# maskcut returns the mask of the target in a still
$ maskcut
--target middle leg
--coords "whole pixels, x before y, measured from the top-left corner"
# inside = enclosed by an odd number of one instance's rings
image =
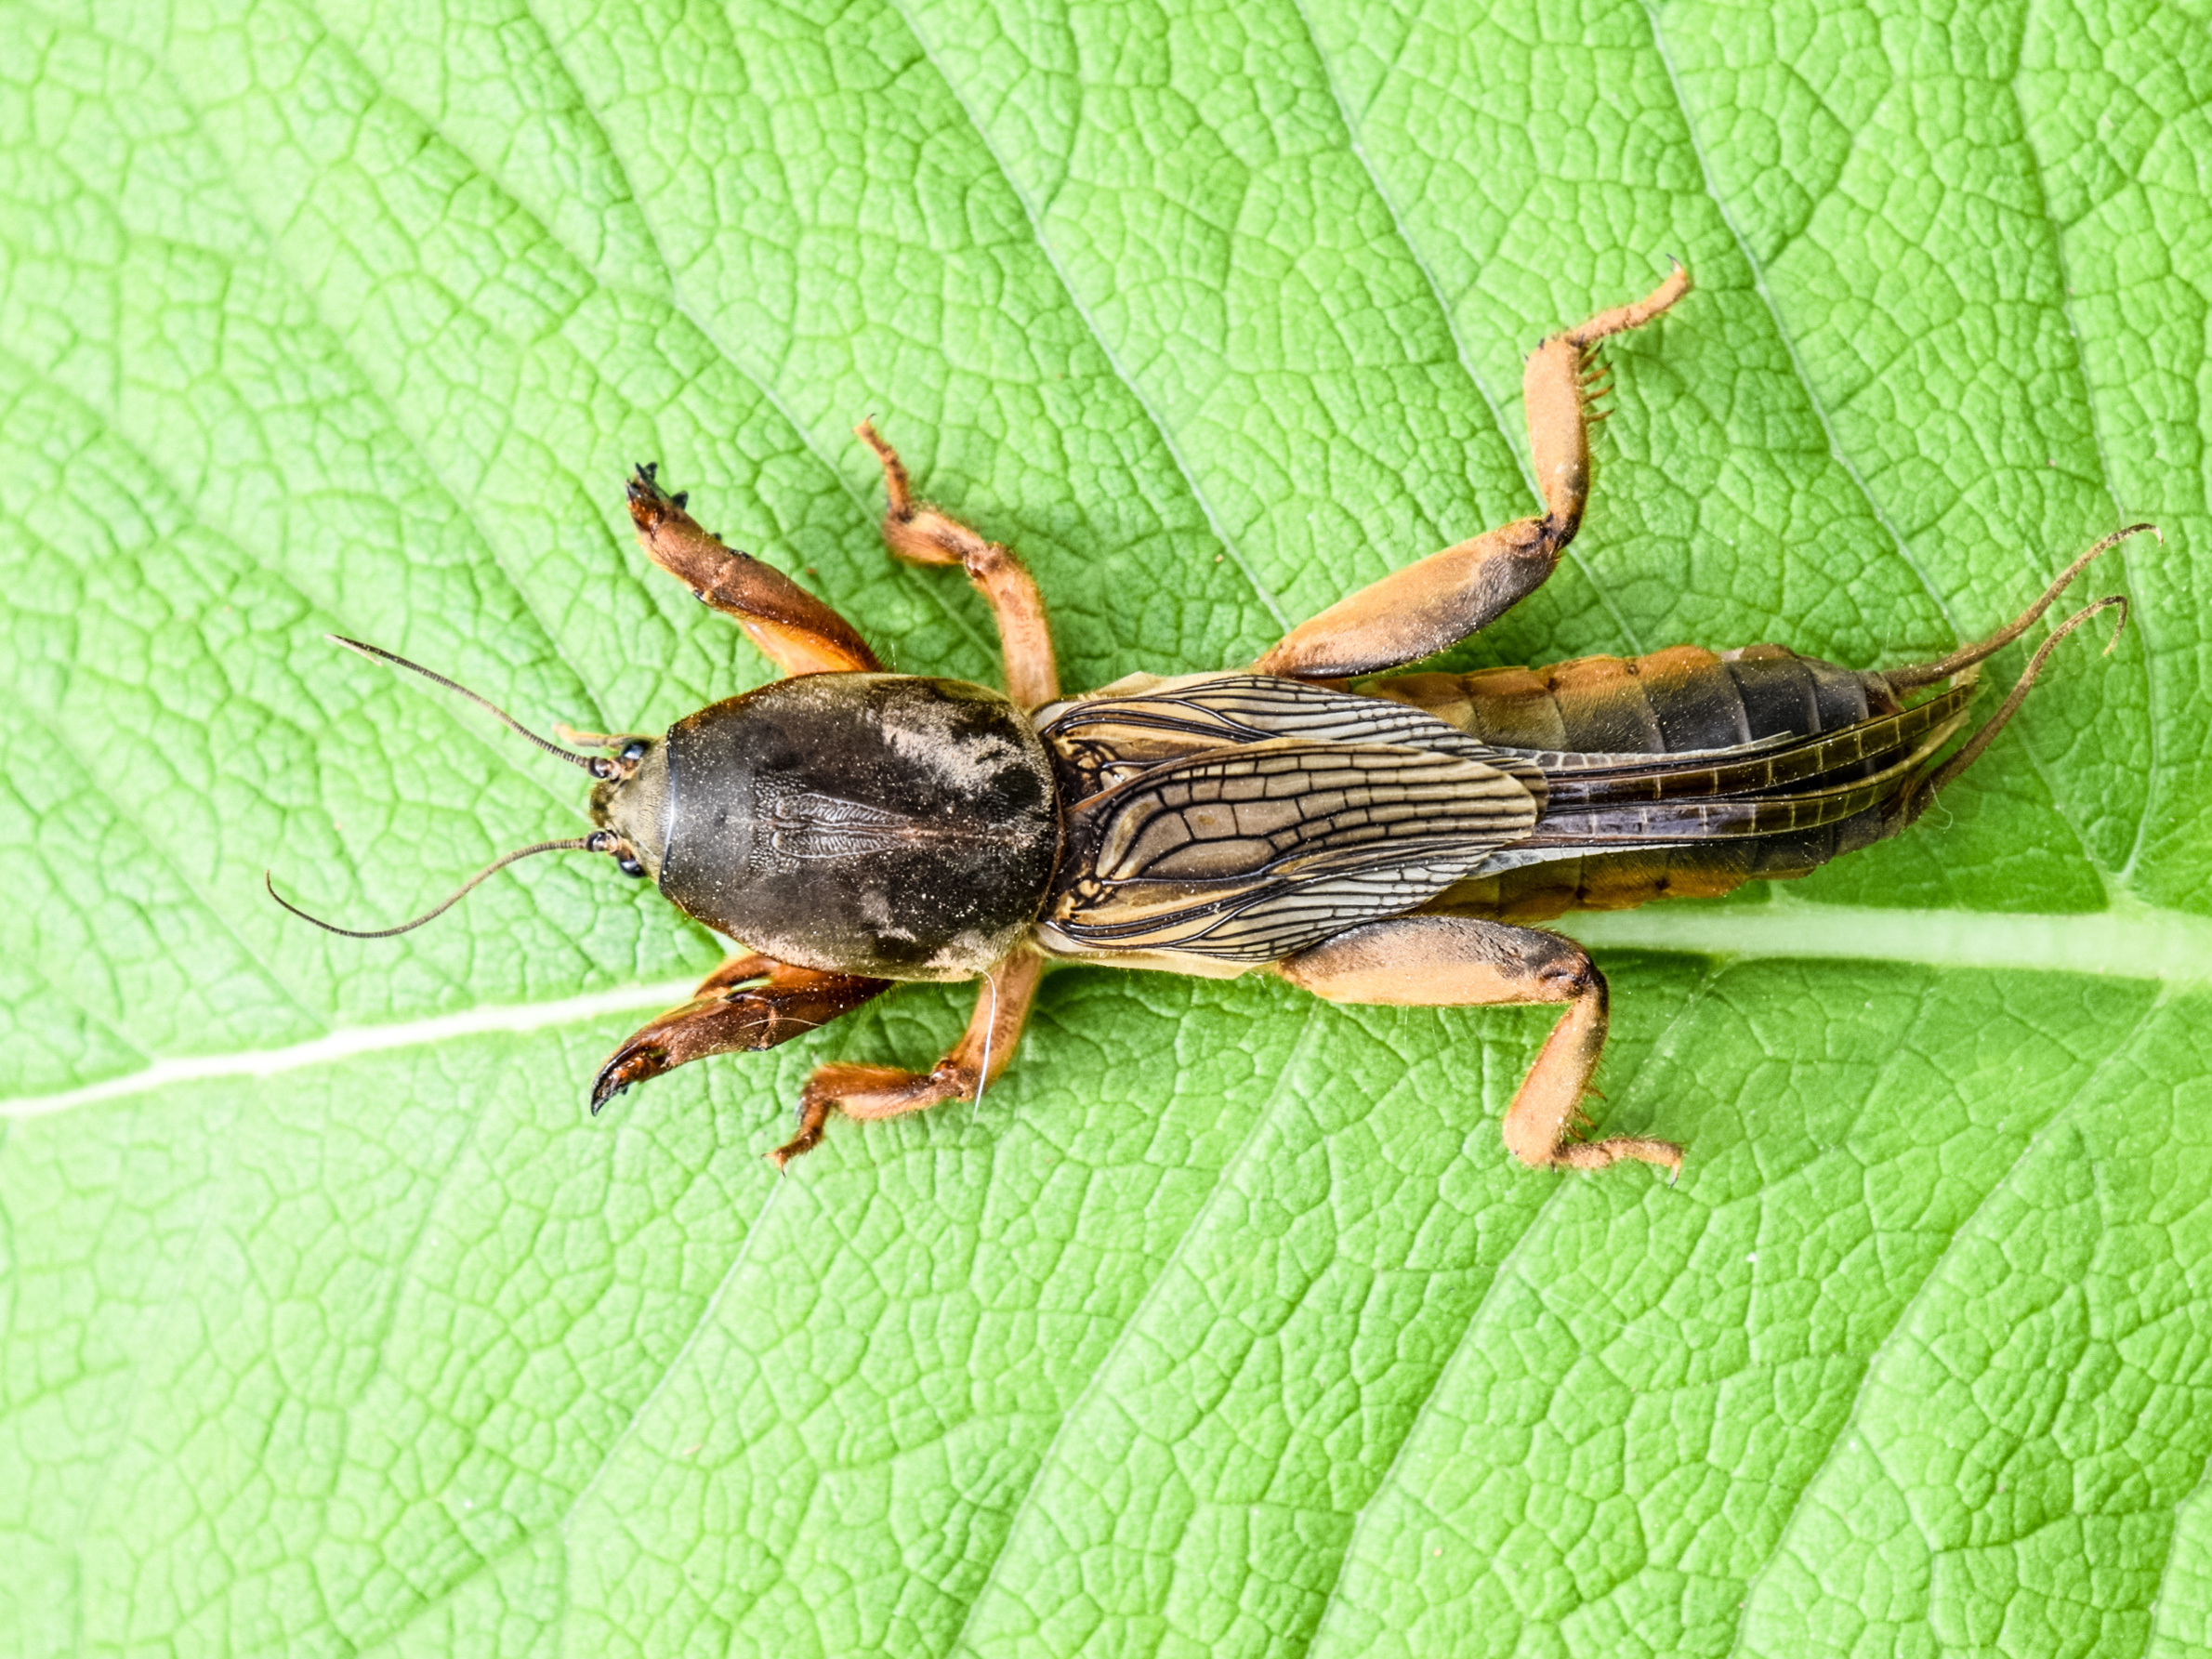
[[[971,1098],[1003,1071],[1018,1045],[1045,966],[1045,958],[1034,950],[1020,947],[988,973],[968,1026],[957,1045],[927,1073],[909,1073],[897,1068],[845,1062],[819,1067],[801,1094],[798,1133],[768,1156],[779,1170],[820,1143],[833,1112],[863,1121],[898,1116],[948,1101]]]
[[[1508,1149],[1529,1166],[1596,1170],[1626,1158],[1659,1165],[1679,1175],[1682,1150],[1666,1141],[1625,1135],[1587,1142],[1576,1133],[1587,1121],[1580,1106],[1602,1050],[1608,1028],[1608,988],[1601,973],[1574,941],[1542,930],[1465,917],[1415,915],[1364,925],[1287,958],[1274,970],[1283,978],[1330,1001],[1407,1006],[1567,1004],[1567,1007],[1524,1079],[1504,1120],[1501,1132]]]
[[[1440,652],[1480,630],[1546,581],[1580,524],[1589,483],[1586,371],[1590,354],[1601,340],[1639,326],[1671,308],[1690,288],[1689,273],[1677,262],[1666,281],[1642,300],[1608,310],[1545,340],[1529,358],[1524,371],[1524,403],[1533,463],[1546,512],[1489,531],[1385,576],[1292,630],[1254,665],[1257,672],[1306,679],[1346,678],[1381,672]]]
[[[896,453],[867,420],[854,429],[876,454],[884,473],[888,501],[881,532],[894,557],[924,564],[959,564],[992,605],[1001,637],[1008,694],[1023,709],[1034,709],[1060,697],[1056,661],[1043,603],[1033,577],[1014,553],[914,496],[908,473]]]

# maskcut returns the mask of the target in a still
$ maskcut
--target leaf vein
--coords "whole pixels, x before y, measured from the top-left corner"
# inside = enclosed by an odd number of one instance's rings
[[[1932,1260],[1919,1284],[1900,1304],[1889,1329],[1866,1354],[1849,1414],[1832,1438],[1820,1464],[1800,1486],[1776,1534],[1769,1555],[1744,1581],[1735,1632],[1727,1651],[1731,1655],[1744,1652],[1745,1632],[1759,1586],[1775,1565],[1791,1548],[1793,1534],[1812,1494],[1819,1489],[1839,1453],[1856,1435],[1886,1358],[1912,1323],[1915,1312],[1943,1281],[1945,1264],[1960,1237],[1971,1231],[1993,1200],[2006,1192],[2058,1124],[2071,1117],[2085,1101],[2096,1099],[2096,1086],[2106,1072],[2128,1054],[2169,1000],[2171,993],[2164,990],[2148,1003],[2121,1041],[2091,1067],[2078,1087],[2043,1123],[2025,1136],[2017,1155],[1955,1226],[1942,1253]],[[1870,1446],[1870,1454],[1880,1463],[1881,1448]]]
[[[629,293],[654,305],[664,305],[689,323],[725,365],[757,392],[856,507],[863,522],[873,522],[877,515],[846,471],[822,451],[812,432],[797,417],[770,378],[752,370],[694,307],[666,251],[647,198],[638,189],[614,133],[598,119],[564,52],[538,14],[535,0],[520,1],[577,96],[579,104],[590,117],[622,178],[655,257],[668,279],[665,296],[640,293],[633,283],[599,279],[610,291]],[[998,641],[984,639],[967,609],[955,605],[944,586],[899,561],[891,561],[896,573],[911,589],[923,594],[954,628],[983,652],[995,656]]]
[[[1047,233],[1042,210],[1000,155],[992,138],[949,77],[936,71],[979,141],[1021,209],[1036,242],[1061,289],[1108,365],[1143,412],[1205,517],[1217,541],[1276,625],[1287,632],[1293,625],[1277,598],[1262,585],[1242,550],[1227,533],[1212,503],[1173,432],[1099,326],[1089,307],[1070,283],[1053,242]],[[909,31],[934,71],[937,65],[937,51],[902,0],[886,0]]]
[[[1685,95],[1663,31],[1656,0],[1641,0],[1653,46],[1699,166],[1706,194],[1752,278],[1754,288],[1788,358],[1793,374],[1820,426],[1831,457],[1848,477],[1903,562],[1955,631],[1957,625],[1945,595],[1937,586],[1835,432],[1831,416],[1805,365],[1796,339],[1768,283],[1765,270],[1742,231],[1715,177],[1697,120]]]
[[[2081,333],[2076,322],[2063,230],[2053,212],[2045,178],[2047,163],[2035,142],[2035,124],[2028,117],[2028,100],[2021,88],[2024,66],[2017,53],[2008,88],[2012,96],[2024,146],[2033,159],[2032,179],[2040,209],[2039,222],[2047,228],[2050,252],[2060,282],[2059,304],[2069,342],[2073,373],[2079,381],[2099,468],[2099,483],[2113,507],[2114,529],[2128,520],[2114,477]],[[2150,790],[2146,790],[2128,850],[2115,874],[2123,883],[2132,870],[2149,835],[2153,807]],[[2143,635],[2145,657],[2155,656],[2158,638],[2158,607],[2146,604],[2134,608],[2133,621]],[[2154,781],[2159,775],[2160,731],[2154,714],[2141,724],[2147,747],[2147,776]],[[2033,27],[2037,0],[2026,0],[2021,41],[2023,49],[2028,30]]]
[[[1256,1113],[1242,1142],[1221,1169],[1205,1202],[1193,1212],[1191,1220],[1091,1374],[1066,1408],[1036,1462],[1020,1502],[1016,1505],[951,1643],[945,1648],[948,1655],[962,1651],[974,1618],[996,1580],[997,1572],[1025,1516],[1029,1514],[1064,1438],[1097,1394],[1135,1333],[1144,1326],[1146,1316],[1176,1272],[1182,1249],[1204,1230],[1208,1218],[1235,1187],[1235,1177],[1246,1165],[1256,1146],[1285,1099],[1284,1085],[1297,1070],[1319,1029],[1317,1022],[1308,1021],[1285,1059],[1266,1107]]]
[[[1415,1442],[1499,1289],[1524,1247],[1553,1210],[1568,1184],[1561,1179],[1531,1213],[1521,1232],[1501,1255],[1487,1282],[1426,1388],[1406,1416],[1405,1427],[1388,1465],[1354,1515],[1322,1614],[1300,1651],[1308,1653],[1317,1648],[1342,1603],[1338,1593],[1356,1556],[1362,1537],[1395,1477],[1407,1448]],[[1625,1099],[1656,1062],[1670,1053],[1673,1042],[1720,976],[1709,970],[1703,975],[1622,1091]],[[1482,1049],[1486,1061],[1493,1051],[1490,1044]]]
[[[1292,0],[1345,132],[1347,145],[1389,215],[1395,231],[1415,265],[1446,328],[1458,366],[1481,398],[1500,438],[1527,487],[1529,500],[1540,513],[1545,507],[1531,465],[1521,445],[1514,442],[1504,410],[1475,366],[1464,341],[1455,308],[1446,300],[1433,269],[1397,201],[1371,162],[1359,125],[1343,95],[1336,70],[1312,26],[1308,0]],[[1569,541],[1563,557],[1578,569],[1633,655],[1645,652],[1641,638],[1617,604],[1611,585],[1598,580],[1575,541]]]

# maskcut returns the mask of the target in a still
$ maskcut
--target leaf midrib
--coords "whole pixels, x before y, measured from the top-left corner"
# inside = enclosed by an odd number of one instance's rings
[[[1989,913],[1826,904],[1778,894],[1767,904],[1687,903],[1661,912],[1584,913],[1554,925],[1597,951],[1640,951],[1741,961],[1875,961],[1937,969],[2057,973],[2180,984],[2212,981],[2212,919],[2120,899],[2103,912],[2069,915]],[[405,1021],[341,1027],[325,1035],[282,1047],[165,1057],[147,1067],[57,1092],[0,1098],[0,1121],[46,1116],[185,1084],[231,1077],[255,1078],[347,1060],[358,1056],[494,1034],[520,1034],[632,1010],[667,1007],[690,996],[691,980],[637,983],[546,1001],[491,1005]]]

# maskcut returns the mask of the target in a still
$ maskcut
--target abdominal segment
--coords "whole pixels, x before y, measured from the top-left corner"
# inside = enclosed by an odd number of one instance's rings
[[[1421,906],[1422,914],[1459,915],[1521,923],[1547,920],[1573,910],[1629,909],[1662,898],[1721,896],[1750,879],[1791,879],[1893,832],[1897,807],[1963,719],[1970,678],[1906,709],[1877,673],[1863,673],[1763,644],[1722,654],[1684,645],[1639,658],[1591,657],[1543,667],[1401,676],[1363,684],[1363,692],[1421,708],[1479,741],[1525,755],[1544,770],[1549,792],[1545,813],[1525,841],[1494,856]]]

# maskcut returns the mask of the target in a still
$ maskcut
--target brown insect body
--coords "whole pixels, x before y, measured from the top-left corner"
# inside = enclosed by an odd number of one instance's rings
[[[629,485],[630,511],[647,556],[740,624],[790,678],[691,715],[661,737],[584,738],[613,757],[566,757],[592,770],[595,836],[567,845],[611,852],[699,921],[745,943],[693,996],[633,1034],[599,1072],[592,1109],[632,1085],[711,1053],[769,1047],[837,1017],[902,980],[985,979],[968,1034],[928,1073],[836,1063],[816,1071],[778,1165],[817,1144],[832,1113],[883,1118],[975,1095],[1011,1056],[1047,958],[1224,976],[1268,971],[1328,1000],[1428,1005],[1556,1003],[1564,1011],[1505,1117],[1506,1144],[1529,1165],[1595,1169],[1625,1157],[1679,1168],[1679,1148],[1639,1136],[1583,1140],[1576,1130],[1608,1025],[1605,979],[1573,941],[1521,925],[1578,908],[1617,908],[1790,876],[1904,829],[2011,718],[2059,639],[2118,598],[2097,600],[2051,632],[2006,701],[1954,754],[1982,660],[2029,627],[2080,569],[2139,525],[2099,542],[2005,630],[1932,664],[1868,673],[1764,645],[1718,653],[1693,647],[1463,675],[1387,673],[1465,638],[1542,584],[1578,526],[1587,492],[1587,359],[1599,341],[1655,318],[1689,291],[1679,266],[1657,292],[1547,339],[1530,358],[1523,387],[1544,514],[1490,531],[1392,573],[1295,629],[1247,670],[1168,678],[1139,674],[1083,697],[1060,696],[1041,599],[1015,557],[913,495],[903,465],[866,423],[890,496],[883,533],[898,558],[961,567],[994,605],[1011,696],[963,682],[887,674],[856,628],[793,582],[707,533],[642,467]]]

